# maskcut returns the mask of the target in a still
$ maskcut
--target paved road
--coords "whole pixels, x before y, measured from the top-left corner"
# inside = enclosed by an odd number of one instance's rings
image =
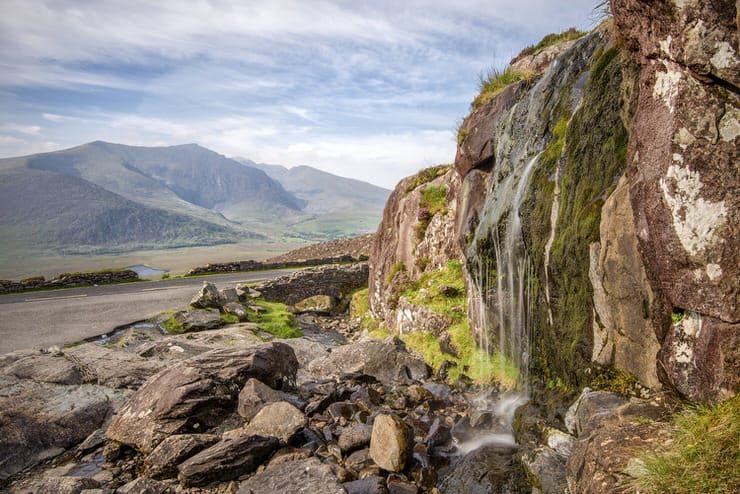
[[[0,355],[19,349],[30,348],[41,348],[73,342],[107,333],[120,326],[151,317],[165,310],[184,308],[206,279],[221,287],[233,286],[241,282],[250,282],[278,277],[295,269],[280,270],[232,274],[102,286],[73,288],[61,290],[29,292],[0,296]]]

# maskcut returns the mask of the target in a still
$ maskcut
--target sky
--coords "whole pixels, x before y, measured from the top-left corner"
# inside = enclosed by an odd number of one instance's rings
[[[503,68],[524,46],[538,42],[544,35],[574,26],[587,30],[597,22],[593,9],[599,0],[449,0],[342,1],[332,0],[76,0],[0,0],[0,158],[67,148],[95,140],[149,146],[197,143],[225,155],[285,166],[306,165],[390,188],[400,179],[424,167],[455,160],[455,125],[467,114],[481,74],[492,67]]]

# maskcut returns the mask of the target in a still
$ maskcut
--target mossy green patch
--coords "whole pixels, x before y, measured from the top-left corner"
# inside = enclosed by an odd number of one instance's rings
[[[220,313],[220,318],[224,323],[229,324],[235,324],[240,322],[240,320],[238,316],[232,314],[224,313]]]
[[[160,323],[161,327],[167,332],[171,334],[181,334],[185,332],[186,328],[179,322],[175,319],[174,315],[172,315]]]
[[[637,479],[636,483],[641,492],[649,494],[673,493],[678,494],[701,493],[710,493],[727,494],[740,492],[740,410],[740,394],[713,407],[702,407],[692,408],[676,416],[672,429],[672,441],[666,449],[656,454],[646,454],[642,456],[647,474]]]
[[[386,284],[390,284],[394,279],[398,273],[407,271],[406,266],[403,261],[398,261],[392,265],[390,270],[386,278]]]
[[[462,320],[466,313],[466,304],[465,287],[461,263],[455,259],[447,263],[445,267],[439,270],[425,272],[419,278],[403,291],[402,295],[413,304],[426,307],[438,314],[447,316],[454,320]]]
[[[298,328],[293,315],[287,311],[286,305],[278,302],[270,302],[260,299],[254,301],[254,304],[264,309],[264,312],[258,313],[250,316],[250,321],[257,323],[260,329],[279,338],[295,338],[303,335],[302,331]]]
[[[432,218],[437,214],[446,214],[447,196],[448,189],[445,185],[437,186],[429,185],[422,190],[419,206],[419,213],[417,219],[417,224],[415,230],[416,238],[418,242],[422,241],[425,235]]]
[[[624,372],[612,367],[598,370],[590,384],[593,389],[612,392],[626,396],[639,396],[641,387],[639,381],[634,375]]]

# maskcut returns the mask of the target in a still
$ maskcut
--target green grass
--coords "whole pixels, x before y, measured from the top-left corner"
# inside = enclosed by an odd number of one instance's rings
[[[699,407],[680,414],[674,419],[673,440],[669,447],[660,453],[642,456],[648,474],[636,480],[641,491],[648,494],[669,493],[675,494],[704,493],[730,494],[740,492],[740,394],[714,407]]]
[[[427,307],[436,313],[447,316],[455,320],[463,319],[466,314],[466,294],[462,269],[462,264],[458,261],[454,260],[448,262],[446,266],[442,269],[423,273],[418,280],[412,284],[401,294],[413,304]]]
[[[450,165],[437,165],[422,170],[415,175],[412,180],[407,186],[405,193],[409,193],[418,187],[432,181],[448,172],[452,166]]]
[[[160,323],[163,328],[166,331],[171,334],[181,334],[186,331],[185,327],[175,319],[174,315],[172,315]]]
[[[221,313],[220,315],[220,319],[227,324],[235,324],[240,322],[240,320],[238,316],[231,314],[225,313]]]
[[[257,300],[253,302],[267,312],[254,315],[250,317],[250,321],[257,323],[260,329],[279,338],[295,338],[303,335],[297,326],[293,314],[289,313],[285,304],[274,302],[270,302],[263,300]]]
[[[420,202],[420,207],[425,208],[429,211],[432,216],[446,210],[448,189],[445,185],[437,186],[433,186],[431,185],[426,187],[422,190]]]
[[[473,101],[471,105],[472,109],[476,109],[488,103],[510,85],[521,80],[532,80],[533,74],[527,73],[508,67],[503,70],[494,68],[490,69],[486,74],[482,75],[479,85],[479,93]]]
[[[681,322],[684,318],[684,312],[680,311],[674,310],[671,315],[671,320],[673,324],[677,324]]]
[[[515,59],[516,60],[526,56],[538,54],[546,48],[560,42],[576,40],[584,36],[588,32],[584,31],[580,31],[573,27],[572,27],[567,30],[560,33],[551,33],[547,35],[539,42],[535,45],[531,45],[523,49]]]

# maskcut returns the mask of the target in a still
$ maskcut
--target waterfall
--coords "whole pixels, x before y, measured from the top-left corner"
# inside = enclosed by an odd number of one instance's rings
[[[478,257],[475,285],[475,299],[473,314],[478,328],[481,347],[489,353],[495,348],[518,370],[517,390],[528,396],[531,346],[531,328],[533,304],[533,268],[522,239],[520,211],[530,176],[537,163],[539,154],[531,159],[524,167],[518,178],[511,176],[507,184],[511,193],[502,195],[503,199],[497,202],[497,207],[488,213],[492,216],[479,232],[491,237],[494,263]]]

